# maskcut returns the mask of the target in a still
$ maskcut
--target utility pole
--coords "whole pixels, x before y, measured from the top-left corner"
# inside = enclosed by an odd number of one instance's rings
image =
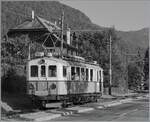
[[[128,91],[128,85],[129,79],[128,76],[129,78],[128,73],[128,55],[126,55],[126,86]]]
[[[109,72],[110,76],[109,87],[109,95],[111,95],[111,91],[112,81],[112,63],[111,56],[112,58],[111,53],[112,53],[111,50],[111,45],[112,41],[111,38],[111,34],[110,37],[109,42],[110,40],[110,47],[109,45],[110,49],[110,58],[109,56],[110,62],[109,60],[110,64],[110,65],[109,69],[110,67]]]
[[[28,40],[29,41],[28,44],[28,60],[32,59],[31,58],[31,53],[30,55],[31,51],[31,43],[28,39],[28,35],[26,35],[26,42]],[[32,19],[32,23],[33,22],[35,18],[35,14],[33,9],[31,15]]]
[[[61,56],[63,56],[63,28],[64,16],[64,11],[62,12],[61,21]]]

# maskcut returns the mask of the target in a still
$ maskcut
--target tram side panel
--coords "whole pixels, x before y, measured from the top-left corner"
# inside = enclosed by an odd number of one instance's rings
[[[99,93],[100,92],[99,87],[99,83],[98,82],[94,82],[82,81],[69,81],[65,82],[67,89],[67,93],[70,94],[74,94],[87,93],[85,94],[90,93]]]
[[[92,78],[90,82],[90,76],[88,76],[88,79],[83,81],[84,80],[72,80],[70,79],[65,83],[67,88],[67,93],[70,94],[81,94],[86,93],[84,94],[91,93],[98,93],[100,92],[99,85],[100,84],[99,81],[99,76],[97,79],[97,76],[95,74],[94,72],[93,79]],[[90,69],[89,72],[88,74],[90,74]],[[96,69],[95,73],[97,71]]]

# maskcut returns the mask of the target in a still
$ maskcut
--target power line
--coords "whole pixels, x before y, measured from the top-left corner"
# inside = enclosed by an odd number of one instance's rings
[[[79,30],[69,30],[72,32],[103,32],[103,30],[99,29],[95,30],[87,29],[80,30],[82,29],[77,29]],[[52,32],[60,32],[62,30],[55,30]]]
[[[69,30],[75,32],[81,31],[79,32],[97,32],[98,31],[103,32],[103,30],[97,29],[99,30],[94,30],[87,29],[83,30]]]

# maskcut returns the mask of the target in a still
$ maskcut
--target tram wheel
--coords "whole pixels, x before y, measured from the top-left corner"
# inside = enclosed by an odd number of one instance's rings
[[[67,101],[63,101],[62,104],[63,109],[64,108],[68,107]]]
[[[46,109],[46,101],[42,100],[43,101],[39,101],[38,105],[39,109],[44,110]]]

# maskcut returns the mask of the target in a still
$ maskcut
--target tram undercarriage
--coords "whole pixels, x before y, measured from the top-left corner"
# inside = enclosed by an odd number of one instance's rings
[[[59,103],[57,102],[61,103],[61,107],[68,107],[69,105],[73,105],[84,104],[90,102],[97,102],[100,98],[102,94],[100,93],[79,93],[81,94],[76,94],[60,95],[54,95],[42,96],[38,96],[32,95],[30,96],[32,100],[33,103],[40,108],[47,108],[47,104],[48,104]]]

